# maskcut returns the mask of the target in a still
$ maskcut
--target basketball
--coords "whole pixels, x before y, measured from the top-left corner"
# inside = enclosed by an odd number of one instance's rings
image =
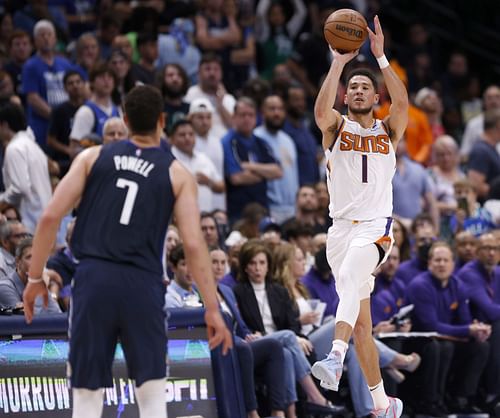
[[[324,34],[325,38],[332,48],[337,50],[341,53],[350,52],[360,48],[367,36],[367,23],[364,17],[357,11],[350,9],[339,9],[331,14],[327,19],[324,26]]]

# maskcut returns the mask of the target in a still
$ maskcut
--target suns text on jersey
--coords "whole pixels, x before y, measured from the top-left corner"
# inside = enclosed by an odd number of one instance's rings
[[[346,131],[342,131],[340,138],[340,151],[355,151],[367,153],[372,153],[389,154],[390,150],[390,140],[389,135],[383,134],[364,136]]]
[[[118,155],[113,157],[114,162],[116,170],[125,170],[134,172],[143,176],[147,178],[149,174],[152,170],[154,168],[155,164],[134,156],[122,155]]]

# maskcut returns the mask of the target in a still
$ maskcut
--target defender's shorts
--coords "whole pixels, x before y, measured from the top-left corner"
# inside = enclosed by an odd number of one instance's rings
[[[148,380],[166,378],[167,335],[165,327],[164,298],[165,288],[161,277],[130,265],[123,265],[96,259],[85,259],[80,262],[76,272],[73,284],[69,324],[69,340],[70,344],[68,374],[72,387],[77,388],[94,389],[112,386],[112,365],[118,338],[122,345],[130,379],[135,379],[137,387]]]

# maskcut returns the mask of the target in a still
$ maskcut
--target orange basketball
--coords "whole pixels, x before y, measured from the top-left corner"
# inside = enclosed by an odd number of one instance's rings
[[[324,26],[324,35],[327,41],[333,49],[335,49],[342,53],[353,51],[360,48],[368,34],[366,27],[367,27],[367,23],[364,17],[357,11],[350,9],[339,9],[331,14],[327,19]]]

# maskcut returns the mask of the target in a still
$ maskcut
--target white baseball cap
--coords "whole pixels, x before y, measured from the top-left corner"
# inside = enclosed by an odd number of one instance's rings
[[[214,112],[214,108],[212,104],[208,99],[204,98],[198,98],[193,100],[190,104],[189,110],[189,114],[202,113],[212,113]]]

